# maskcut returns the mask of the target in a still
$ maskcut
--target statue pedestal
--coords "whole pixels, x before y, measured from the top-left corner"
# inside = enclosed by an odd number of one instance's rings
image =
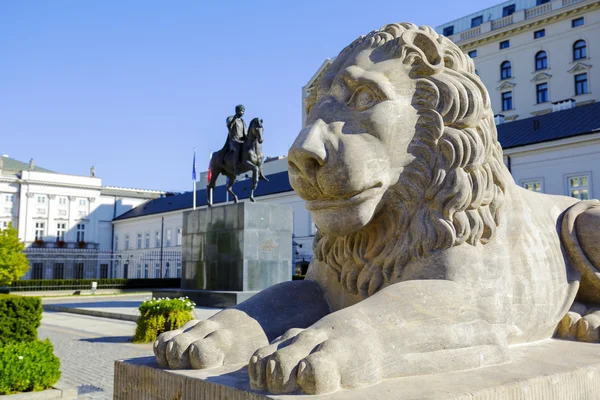
[[[187,296],[201,306],[226,307],[240,303],[259,291],[278,283],[291,280],[292,272],[292,241],[293,219],[291,207],[275,204],[244,202],[184,212],[182,255],[182,282],[181,289],[154,291],[153,297],[172,297]]]
[[[600,344],[573,342],[550,339],[532,344],[516,346],[511,349],[512,363],[475,370],[443,374],[407,377],[386,380],[376,385],[354,390],[345,390],[326,395],[309,396],[299,395],[270,395],[250,389],[246,367],[242,365],[216,368],[207,370],[171,370],[158,368],[154,356],[115,362],[114,400],[157,400],[176,398],[180,399],[243,400],[275,399],[284,400],[475,400],[597,399],[600,392]]]

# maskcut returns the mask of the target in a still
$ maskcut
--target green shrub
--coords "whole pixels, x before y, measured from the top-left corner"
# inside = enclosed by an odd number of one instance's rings
[[[37,297],[26,297],[0,294],[0,345],[12,342],[29,342],[37,340],[37,329],[40,325],[42,314],[42,308],[41,299]]]
[[[140,315],[133,340],[134,343],[140,343],[153,342],[159,334],[171,330],[178,329],[186,323],[194,318],[193,311],[195,303],[186,297],[181,297],[175,299],[161,298],[144,301],[139,307]]]
[[[22,392],[43,390],[52,386],[58,381],[61,375],[60,369],[60,360],[53,353],[53,346],[47,338],[45,341],[34,341],[9,343],[0,345],[0,395],[9,394],[15,392]]]
[[[297,274],[292,276],[292,280],[303,280],[305,279],[305,275],[297,275]]]

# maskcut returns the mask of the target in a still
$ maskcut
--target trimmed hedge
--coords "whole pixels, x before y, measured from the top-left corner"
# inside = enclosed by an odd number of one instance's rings
[[[42,316],[42,306],[41,299],[37,297],[26,297],[11,295],[4,295],[0,294],[0,346],[12,342],[29,342],[37,340],[37,329],[40,325]]]
[[[173,299],[165,298],[148,300],[143,302],[139,307],[140,315],[133,340],[134,343],[142,343],[153,342],[161,333],[180,328],[186,323],[194,318],[192,311],[195,307],[195,303],[186,297],[182,297]]]
[[[10,394],[16,392],[23,392],[43,390],[52,386],[58,381],[61,375],[60,369],[60,360],[53,353],[53,346],[47,338],[45,341],[35,341],[11,343],[0,345],[0,395]]]
[[[109,288],[132,289],[170,288],[180,288],[181,278],[161,278],[159,279],[81,279],[77,280],[73,279],[64,279],[60,280],[56,279],[24,280],[15,281],[8,289],[12,291],[27,290],[78,290],[91,288],[91,282],[98,282],[98,289]]]

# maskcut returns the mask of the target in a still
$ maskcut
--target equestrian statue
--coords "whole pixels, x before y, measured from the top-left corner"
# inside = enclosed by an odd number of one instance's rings
[[[223,174],[228,178],[227,189],[236,204],[238,199],[232,188],[237,176],[242,173],[252,170],[252,183],[250,201],[254,202],[254,191],[257,187],[259,179],[268,180],[263,174],[262,167],[264,156],[262,151],[263,133],[263,120],[259,118],[252,119],[248,128],[242,117],[246,109],[242,104],[235,107],[235,115],[228,117],[226,121],[228,130],[228,136],[227,141],[221,150],[213,154],[209,166],[209,181],[206,192],[208,207],[212,206],[212,193],[219,175]]]

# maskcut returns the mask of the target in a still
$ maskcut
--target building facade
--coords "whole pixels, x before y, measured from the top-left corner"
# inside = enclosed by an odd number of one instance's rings
[[[560,109],[589,104],[598,101],[600,90],[600,68],[594,66],[596,57],[600,57],[600,43],[597,39],[600,34],[600,0],[515,0],[505,2],[436,27],[437,32],[451,38],[475,63],[476,71],[489,91],[494,113],[500,117],[498,122],[506,122],[544,114]]]
[[[111,263],[105,260],[112,258],[113,232],[112,219],[154,198],[159,197],[165,193],[159,191],[113,187],[103,185],[101,178],[95,176],[95,172],[92,168],[89,176],[80,176],[56,173],[36,166],[33,160],[28,164],[5,156],[0,156],[0,229],[7,227],[9,223],[18,229],[19,239],[24,242],[31,267],[25,278],[35,279],[55,278],[109,277]]]

